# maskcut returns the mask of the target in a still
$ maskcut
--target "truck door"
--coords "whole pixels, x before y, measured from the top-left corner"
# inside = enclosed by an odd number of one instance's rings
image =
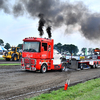
[[[43,46],[44,50],[41,55],[42,58],[47,58],[47,43],[42,43],[42,48]]]

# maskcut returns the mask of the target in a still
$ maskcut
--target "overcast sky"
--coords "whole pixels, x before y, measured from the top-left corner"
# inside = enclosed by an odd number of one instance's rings
[[[0,6],[0,39],[3,39],[4,43],[4,44],[9,43],[10,43],[11,46],[18,46],[16,45],[20,44],[24,42],[22,40],[26,37],[39,37],[38,24],[39,20],[40,19],[36,17],[32,18],[29,16],[28,16],[25,14],[22,16],[15,17],[11,14],[7,13],[5,13],[3,9],[2,10]],[[78,25],[74,27],[73,26],[73,31],[71,33],[70,31],[72,28],[69,27],[65,33],[66,27],[65,25],[61,25],[60,27],[56,28],[52,27],[52,37],[54,40],[55,45],[56,43],[61,42],[63,44],[72,44],[76,45],[80,50],[82,47],[91,48],[96,48],[96,47],[100,48],[100,42],[99,38],[97,41],[96,39],[92,41],[92,39],[86,39],[83,34],[79,31],[80,26]],[[79,1],[82,1],[90,11],[90,12],[95,13],[100,13],[100,0],[70,0],[71,3],[75,3]],[[45,30],[45,26],[44,29],[44,33],[43,37],[48,37],[48,36]],[[11,0],[10,4],[14,4],[14,0]],[[66,3],[67,3],[66,1],[68,0],[59,0]]]

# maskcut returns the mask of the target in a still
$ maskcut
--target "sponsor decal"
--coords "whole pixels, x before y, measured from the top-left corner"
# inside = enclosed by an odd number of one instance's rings
[[[43,54],[42,57],[46,57],[46,54]]]
[[[34,56],[27,54],[26,53],[26,57],[30,57],[29,58]]]

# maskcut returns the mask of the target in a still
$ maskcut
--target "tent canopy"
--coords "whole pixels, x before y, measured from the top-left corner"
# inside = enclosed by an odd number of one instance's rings
[[[2,52],[3,50],[7,50],[5,48],[0,45],[0,51]]]

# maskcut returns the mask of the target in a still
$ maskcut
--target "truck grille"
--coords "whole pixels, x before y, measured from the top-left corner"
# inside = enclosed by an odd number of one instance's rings
[[[30,60],[28,59],[24,59],[24,63],[30,63]]]
[[[36,62],[36,60],[35,59],[31,59],[31,64],[35,64]]]
[[[30,58],[24,58],[24,63],[26,64],[35,65],[36,63],[36,59]]]

